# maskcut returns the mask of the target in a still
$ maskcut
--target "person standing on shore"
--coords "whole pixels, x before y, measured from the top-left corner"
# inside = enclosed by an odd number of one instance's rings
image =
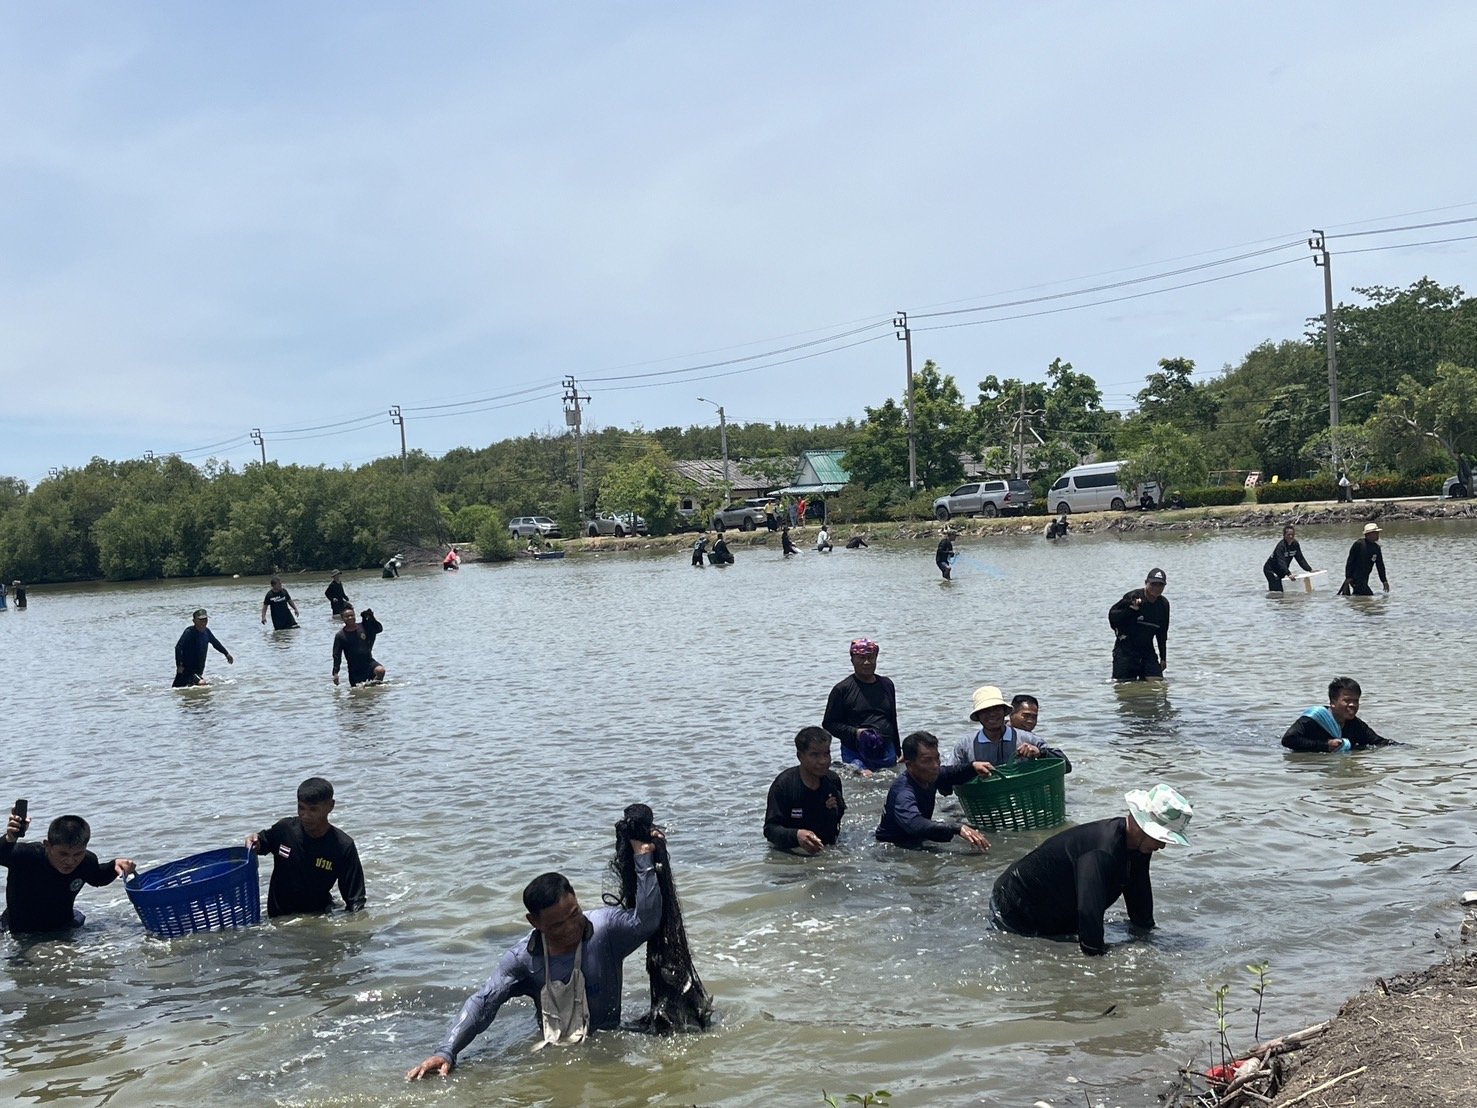
[[[1283,528],[1282,537],[1265,563],[1263,568],[1269,591],[1279,593],[1283,592],[1282,578],[1294,579],[1291,568],[1294,561],[1306,572],[1310,573],[1314,572],[1304,555],[1296,538],[1295,526],[1288,525]]]
[[[224,655],[228,664],[234,665],[234,658],[208,628],[208,613],[204,608],[193,611],[191,626],[186,628],[177,641],[175,649],[176,671],[172,686],[176,688],[189,687],[206,684],[203,674],[209,649],[213,648]]]
[[[1346,472],[1343,469],[1339,469],[1337,477],[1337,499],[1339,503],[1348,502],[1352,502],[1352,483]]]
[[[880,649],[877,643],[864,637],[850,642],[850,655],[855,672],[836,684],[829,695],[821,727],[839,740],[842,762],[860,770],[865,777],[877,770],[897,765],[899,749],[899,728],[897,719],[895,686],[891,680],[876,673],[877,660]]]
[[[335,569],[331,574],[331,580],[323,595],[330,601],[332,615],[336,618],[350,605],[341,581],[341,571]]]
[[[1122,896],[1131,924],[1146,931],[1155,927],[1149,865],[1153,854],[1168,843],[1189,844],[1185,832],[1194,810],[1184,797],[1168,785],[1158,784],[1148,791],[1136,790],[1125,795],[1129,815],[1091,822],[1056,834],[1006,869],[994,884],[990,901],[991,921],[996,928],[1021,935],[1062,940],[1077,939],[1082,953],[1091,956],[1106,954],[1103,918],[1106,910]]]
[[[1362,537],[1352,545],[1346,561],[1344,580],[1338,595],[1372,596],[1373,592],[1369,584],[1371,572],[1377,570],[1384,592],[1388,593],[1390,589],[1380,546],[1381,530],[1377,523],[1371,522],[1364,526]]]
[[[1144,587],[1127,593],[1109,609],[1108,620],[1116,636],[1113,652],[1113,680],[1130,681],[1162,678],[1167,664],[1167,636],[1170,619],[1170,604],[1163,594],[1168,579],[1163,569],[1153,568],[1147,576]]]

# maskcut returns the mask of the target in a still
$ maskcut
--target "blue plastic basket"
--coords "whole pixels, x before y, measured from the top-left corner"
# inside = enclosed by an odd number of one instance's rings
[[[200,853],[139,874],[125,885],[128,895],[147,931],[162,937],[176,937],[189,933],[250,926],[261,922],[257,856],[242,845]]]

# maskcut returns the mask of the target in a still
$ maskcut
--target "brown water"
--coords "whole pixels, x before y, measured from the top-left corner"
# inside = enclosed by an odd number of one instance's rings
[[[265,582],[223,581],[32,590],[30,611],[0,613],[8,792],[30,798],[34,836],[63,811],[87,815],[100,856],[132,855],[145,867],[234,842],[293,810],[296,782],[323,773],[339,790],[335,821],[356,838],[368,872],[369,911],[164,942],[146,937],[120,885],[81,893],[89,924],[71,942],[7,947],[0,973],[0,1098],[20,1102],[179,1104],[810,1104],[831,1093],[891,1088],[896,1105],[1083,1103],[1150,1105],[1162,1081],[1214,1037],[1211,987],[1232,981],[1232,1041],[1251,1040],[1249,961],[1273,964],[1263,1032],[1313,1023],[1371,977],[1424,963],[1443,947],[1467,875],[1441,872],[1472,852],[1477,759],[1466,742],[1472,714],[1460,693],[1473,647],[1467,598],[1452,591],[1471,563],[1469,525],[1391,525],[1384,540],[1395,592],[1369,600],[1264,593],[1260,568],[1276,534],[1084,537],[1050,548],[1040,538],[966,540],[953,583],[939,581],[930,546],[781,558],[776,550],[737,548],[737,566],[694,571],[685,554],[601,556],[346,581],[387,626],[376,653],[392,675],[386,688],[336,691],[328,680],[332,628],[316,577],[287,582],[306,614],[301,631],[273,633],[256,622]],[[766,786],[793,758],[793,732],[818,721],[829,687],[849,671],[845,643],[860,634],[881,640],[880,670],[898,682],[902,726],[962,738],[971,689],[987,682],[1042,698],[1042,736],[1070,752],[1069,819],[1119,815],[1123,791],[1166,779],[1194,801],[1193,843],[1155,856],[1157,933],[1129,943],[1120,905],[1110,911],[1109,956],[991,932],[981,920],[993,878],[1045,833],[998,834],[991,854],[898,851],[871,841],[886,785],[850,779],[842,848],[811,862],[770,853],[760,834]],[[672,1040],[611,1033],[579,1048],[532,1054],[532,1005],[514,1000],[447,1083],[406,1088],[401,1073],[432,1050],[460,1004],[524,930],[518,896],[532,875],[563,868],[588,906],[598,902],[614,819],[633,800],[648,801],[667,824],[696,959],[721,1016],[714,1033]],[[1168,688],[1121,690],[1109,683],[1107,606],[1155,564],[1167,568],[1173,612]],[[1276,739],[1338,672],[1363,682],[1365,719],[1411,745],[1349,757],[1287,756]],[[211,689],[170,691],[172,641],[202,603],[238,663],[211,655]],[[1314,565],[1340,567],[1354,527],[1304,534]],[[628,962],[626,1014],[643,1010],[645,969]]]

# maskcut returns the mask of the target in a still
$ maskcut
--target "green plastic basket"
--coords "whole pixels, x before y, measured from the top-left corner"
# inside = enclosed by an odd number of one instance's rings
[[[1021,759],[996,768],[989,777],[974,779],[956,788],[955,792],[970,824],[981,830],[998,831],[1050,828],[1065,823],[1065,760],[1054,756],[1028,760]]]

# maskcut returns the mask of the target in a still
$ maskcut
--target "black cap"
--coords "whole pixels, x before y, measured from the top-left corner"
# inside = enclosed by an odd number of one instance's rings
[[[1150,570],[1145,580],[1145,583],[1154,583],[1167,584],[1167,578],[1163,569],[1157,567]]]

